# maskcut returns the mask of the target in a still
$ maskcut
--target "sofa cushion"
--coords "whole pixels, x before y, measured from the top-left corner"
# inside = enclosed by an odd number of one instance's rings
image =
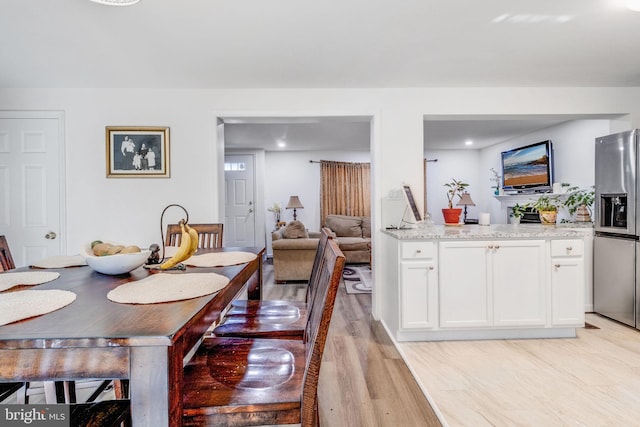
[[[339,246],[340,250],[344,252],[349,251],[368,251],[370,246],[370,240],[357,237],[338,237],[337,239]]]
[[[363,217],[362,218],[362,236],[366,238],[371,238],[371,218],[367,216]]]
[[[308,233],[303,223],[299,221],[295,220],[288,223],[283,229],[282,236],[286,239],[309,238]]]
[[[362,237],[362,219],[359,217],[336,215],[328,215],[325,220],[325,226],[329,228],[339,237]]]

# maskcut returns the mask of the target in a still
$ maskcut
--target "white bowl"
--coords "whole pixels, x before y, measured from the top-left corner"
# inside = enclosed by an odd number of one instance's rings
[[[81,252],[82,255],[89,266],[94,270],[102,274],[115,275],[127,273],[143,265],[150,255],[151,251],[149,250],[143,250],[139,252],[123,254],[108,255],[104,256],[95,256],[92,251],[90,245],[86,245]]]

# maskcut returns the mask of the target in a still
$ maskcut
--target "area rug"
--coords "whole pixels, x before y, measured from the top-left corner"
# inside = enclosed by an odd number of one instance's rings
[[[356,266],[351,266],[351,265],[344,268],[343,275],[346,291],[349,294],[372,293],[372,273],[370,265]]]

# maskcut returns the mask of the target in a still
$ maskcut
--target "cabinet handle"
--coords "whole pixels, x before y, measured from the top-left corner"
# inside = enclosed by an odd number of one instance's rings
[[[568,252],[572,250],[572,247],[570,246],[569,245],[566,249]]]
[[[431,266],[430,265],[429,270],[434,270],[434,268],[435,267]]]
[[[421,252],[420,248],[419,250],[418,248],[416,251],[417,254],[420,254]]]
[[[559,264],[555,264],[554,267],[556,268],[560,268],[561,265]]]
[[[494,248],[493,245],[488,245],[488,249],[493,249]]]
[[[498,246],[497,244],[495,247],[496,250],[500,248],[499,244]]]

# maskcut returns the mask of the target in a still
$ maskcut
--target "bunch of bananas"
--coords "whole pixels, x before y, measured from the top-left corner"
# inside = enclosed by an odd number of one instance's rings
[[[176,253],[171,257],[160,265],[159,268],[163,270],[169,269],[174,267],[179,263],[191,257],[197,251],[198,243],[198,235],[197,231],[188,226],[184,220],[180,220],[179,224],[181,228],[181,243]]]

